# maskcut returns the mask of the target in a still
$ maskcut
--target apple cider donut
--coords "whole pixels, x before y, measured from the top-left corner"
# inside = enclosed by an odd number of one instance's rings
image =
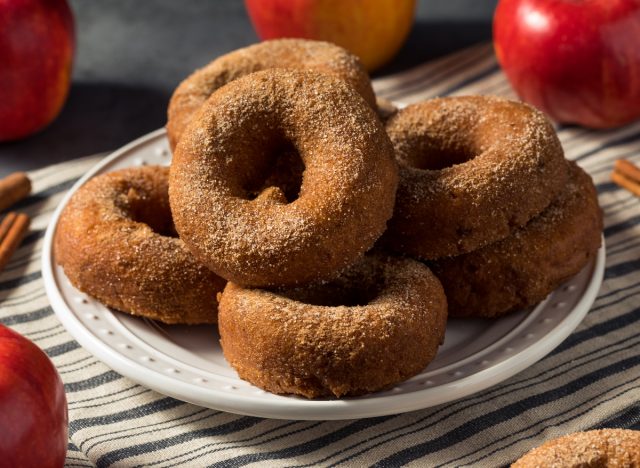
[[[181,135],[195,112],[216,89],[233,80],[254,72],[274,68],[283,68],[309,70],[333,76],[350,83],[372,108],[376,110],[376,99],[367,73],[357,57],[346,50],[332,43],[301,39],[278,39],[263,42],[233,51],[216,59],[203,68],[196,71],[183,81],[174,92],[169,104],[167,130],[171,148],[175,147]]]
[[[148,166],[121,170],[98,176],[90,180],[75,193],[61,214],[55,234],[54,249],[56,260],[64,269],[66,275],[75,287],[109,306],[122,311],[172,324],[216,323],[217,319],[217,293],[224,288],[225,281],[197,262],[175,234],[168,201],[168,167]]]
[[[170,203],[178,233],[198,259],[222,277],[246,286],[286,286],[330,278],[363,255],[382,233],[392,213],[397,179],[397,168],[389,139],[374,112],[355,91],[341,80],[325,75],[302,71],[273,69],[255,73],[233,81],[214,93],[188,127],[176,148],[170,172]],[[262,188],[276,158],[284,152],[289,154],[292,148],[305,165],[296,199],[288,199],[284,190],[276,184]]]
[[[543,210],[561,191],[567,178],[563,151],[554,130],[543,114],[525,104],[496,97],[480,96],[466,96],[434,99],[413,105],[401,110],[387,122],[386,128],[395,149],[400,168],[400,175],[395,212],[382,242],[393,251],[427,260],[466,253],[505,237]]]
[[[547,442],[529,452],[512,464],[512,468],[526,468],[549,467],[576,468],[591,467],[605,468],[634,467],[640,467],[640,431],[624,429],[603,429],[570,434]]]
[[[536,304],[542,300],[565,281],[579,272],[596,254],[601,242],[602,216],[598,203],[596,191],[590,177],[574,163],[568,161],[569,179],[564,191],[537,217],[505,239],[464,255],[446,258],[430,262],[432,269],[442,282],[448,299],[450,317],[495,317]]]
[[[257,386],[274,393],[297,394],[309,398],[333,396],[359,395],[384,389],[416,375],[433,359],[444,337],[447,316],[446,299],[439,282],[426,266],[414,260],[381,256],[366,256],[333,281],[300,288],[272,290],[246,288],[229,282],[220,299],[219,328],[224,355],[242,378]]]

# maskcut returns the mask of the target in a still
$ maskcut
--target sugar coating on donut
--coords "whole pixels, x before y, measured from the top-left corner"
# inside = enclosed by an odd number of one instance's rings
[[[446,325],[446,301],[440,284],[425,266],[414,260],[375,256],[365,258],[332,281],[301,288],[272,290],[244,288],[230,282],[221,296],[219,325],[222,347],[226,358],[243,379],[274,393],[291,393],[309,397],[357,395],[380,390],[403,381],[420,372],[434,357],[443,339]]]
[[[226,282],[197,262],[175,233],[170,213],[168,195],[168,167],[146,166],[121,170],[98,176],[90,180],[74,194],[60,216],[54,239],[54,252],[56,260],[64,269],[66,275],[75,287],[113,308],[136,315],[171,323],[215,323],[217,319],[217,292],[221,291]]]
[[[535,468],[539,467],[560,468],[576,468],[589,467],[616,468],[621,467],[630,468],[640,466],[640,431],[620,429],[603,429],[571,434],[547,442],[529,452],[511,465],[514,468]]]
[[[572,162],[567,162],[569,178],[563,192],[539,215],[505,239],[466,254],[428,262],[432,269],[442,282],[449,302],[449,314],[453,317],[495,317],[536,304],[568,279],[580,272],[596,254],[601,243],[602,223],[602,213],[598,203],[596,191],[590,176]]]
[[[395,211],[382,244],[395,251],[427,260],[466,253],[505,237],[544,209],[561,191],[567,179],[562,148],[553,128],[542,113],[525,104],[496,97],[480,96],[464,96],[434,99],[413,105],[401,110],[387,121],[386,128],[394,147],[400,166],[400,178]]]
[[[189,121],[197,110],[215,90],[233,80],[257,71],[278,68],[309,70],[330,75],[343,80],[353,87],[374,110],[376,106],[376,99],[367,73],[357,57],[346,50],[332,43],[302,39],[277,39],[263,42],[233,51],[218,58],[203,68],[196,71],[182,82],[175,91],[169,104],[167,129],[171,147],[174,148]]]
[[[185,132],[176,149],[171,168],[170,200],[177,230],[197,258],[218,274],[239,284],[258,286],[292,285],[331,277],[361,256],[383,232],[393,210],[397,173],[391,145],[379,120],[358,94],[340,80],[316,73],[288,70],[269,70],[255,73],[231,82],[213,94]],[[280,154],[294,150],[305,166],[297,198],[289,200],[280,186],[263,186]]]

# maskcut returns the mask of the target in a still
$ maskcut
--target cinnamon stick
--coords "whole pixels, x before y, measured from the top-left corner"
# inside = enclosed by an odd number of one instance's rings
[[[26,234],[29,227],[30,221],[29,217],[24,214],[9,213],[0,224],[0,271],[2,271],[21,242]]]
[[[612,181],[621,187],[629,191],[635,195],[640,197],[640,183],[637,182],[631,179],[626,177],[622,174],[614,170],[611,175]]]
[[[25,173],[21,172],[16,172],[0,180],[0,212],[8,208],[18,201],[26,197],[31,191],[31,181]]]
[[[614,171],[620,173],[628,179],[632,180],[639,184],[640,184],[640,169],[628,160],[620,159],[615,161],[614,167]]]
[[[18,214],[11,212],[4,217],[0,223],[0,244],[6,236],[10,228],[14,222]]]

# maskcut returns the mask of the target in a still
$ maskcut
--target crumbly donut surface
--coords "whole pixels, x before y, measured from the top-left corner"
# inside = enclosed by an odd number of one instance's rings
[[[301,395],[307,397],[359,395],[380,390],[401,382],[420,372],[433,358],[444,337],[447,316],[446,301],[441,285],[427,267],[413,260],[388,257],[368,256],[333,281],[303,288],[276,290],[250,289],[229,282],[221,297],[219,324],[222,347],[226,358],[242,378],[270,392]]]
[[[512,468],[636,468],[640,467],[640,431],[620,429],[603,429],[590,431],[574,433],[547,442],[529,452],[512,464]]]
[[[590,176],[572,162],[567,162],[569,179],[564,191],[537,217],[505,239],[467,254],[435,261],[428,263],[443,284],[449,303],[449,315],[453,317],[494,317],[538,303],[565,281],[579,272],[596,254],[601,243],[602,223],[602,214],[598,204],[597,194]]]
[[[538,214],[561,192],[566,180],[563,150],[552,126],[540,112],[525,104],[496,97],[480,96],[464,96],[433,99],[406,107],[390,118],[386,126],[400,165],[400,178],[395,211],[382,243],[394,251],[427,260],[466,253],[503,238]]]
[[[60,217],[54,238],[54,252],[56,260],[64,269],[66,275],[75,287],[113,308],[136,315],[171,323],[195,324],[200,323],[215,323],[217,319],[217,293],[223,289],[226,282],[196,261],[179,238],[174,236],[168,197],[168,167],[148,166],[121,170],[98,176],[90,180],[73,195]]]
[[[274,69],[255,73],[230,82],[211,96],[185,132],[176,149],[171,167],[170,200],[175,223],[180,236],[199,260],[221,276],[239,284],[257,286],[278,286],[299,284],[331,277],[363,255],[383,232],[392,213],[397,182],[397,169],[390,141],[374,112],[355,91],[341,80],[317,73]],[[304,166],[300,188],[295,199],[288,199],[284,189],[276,185],[265,185],[276,159],[292,150],[298,154]]]
[[[356,56],[334,44],[326,42],[301,39],[278,39],[263,42],[233,51],[216,59],[206,66],[196,71],[182,82],[175,91],[169,104],[167,129],[171,148],[175,147],[181,135],[194,114],[215,90],[235,79],[257,71],[275,68],[283,68],[309,70],[333,76],[349,83],[365,100],[375,110],[376,99],[367,73]]]

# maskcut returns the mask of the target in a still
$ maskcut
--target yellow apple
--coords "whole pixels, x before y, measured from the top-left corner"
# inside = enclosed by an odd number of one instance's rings
[[[371,71],[383,65],[393,57],[403,44],[412,26],[415,12],[415,0],[245,0],[246,7],[253,24],[261,40],[288,37],[294,37],[328,41],[340,45],[358,56],[367,70]]]

